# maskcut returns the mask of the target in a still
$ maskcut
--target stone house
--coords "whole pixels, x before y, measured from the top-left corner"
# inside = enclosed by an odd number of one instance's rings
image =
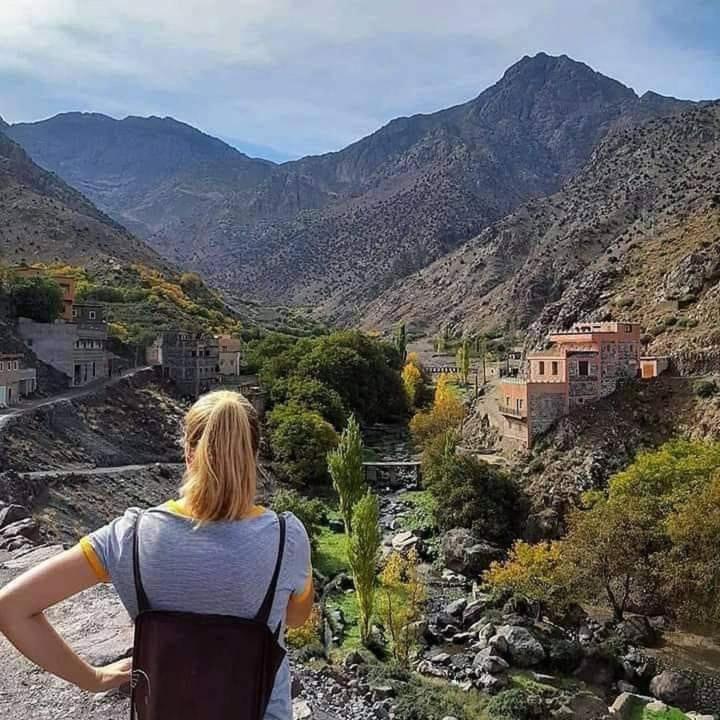
[[[35,368],[29,368],[25,367],[23,355],[14,353],[0,353],[0,407],[9,407],[17,404],[21,398],[32,394],[37,388],[37,372]]]
[[[201,333],[192,333],[180,331],[162,332],[146,350],[146,362],[156,368],[163,378],[171,381],[182,395],[195,397],[214,388],[220,383],[221,377],[219,361],[220,347],[218,339]]]
[[[221,335],[216,337],[219,348],[219,370],[223,378],[235,378],[240,377],[244,359],[242,342],[239,338],[228,335]]]
[[[108,333],[102,305],[93,303],[74,303],[70,309],[71,320],[59,319],[52,323],[39,323],[27,318],[18,318],[18,331],[26,345],[32,349],[39,359],[61,371],[70,378],[71,385],[75,387],[108,377],[109,371],[107,344]]]
[[[518,378],[506,378],[500,383],[498,405],[504,420],[503,437],[513,446],[530,448],[535,438],[559,418],[576,409],[612,393],[620,381],[637,377],[640,369],[640,324],[625,322],[603,322],[599,323],[578,323],[568,330],[550,334],[551,345],[547,350],[528,353],[524,370]]]

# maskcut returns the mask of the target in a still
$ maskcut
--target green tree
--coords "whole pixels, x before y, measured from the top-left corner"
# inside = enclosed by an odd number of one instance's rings
[[[394,344],[403,364],[407,357],[407,344],[406,325],[402,322],[396,329],[394,337]]]
[[[298,405],[289,404],[277,406],[268,416],[268,423],[270,430],[270,442],[273,453],[283,469],[292,481],[304,485],[327,482],[326,454],[337,445],[337,435],[333,427],[316,412],[308,410]]]
[[[604,595],[617,620],[622,620],[632,593],[649,586],[652,579],[652,557],[663,545],[662,533],[651,504],[638,499],[633,504],[614,498],[608,499],[598,499],[589,510],[573,512],[568,519],[569,531],[563,542],[562,552],[564,568],[570,585],[581,599],[595,601]]]
[[[352,534],[352,520],[354,508],[357,503],[367,492],[367,486],[363,474],[363,443],[359,425],[353,416],[351,416],[336,448],[328,453],[327,461],[334,488],[338,494],[340,512],[344,521],[347,535]]]
[[[669,601],[685,618],[715,623],[720,622],[720,474],[716,474],[703,490],[690,497],[668,517],[666,525],[672,548],[660,557],[666,595]]]
[[[352,520],[353,531],[348,540],[348,559],[353,575],[358,605],[361,641],[367,645],[370,634],[370,627],[374,606],[376,573],[381,543],[381,535],[379,525],[379,509],[377,497],[369,491],[356,503]]]
[[[461,455],[456,452],[456,435],[449,433],[437,437],[427,445],[422,457],[423,480],[437,502],[437,517],[440,530],[446,530],[459,527],[471,529],[478,537],[500,544],[509,544],[519,531],[519,523],[523,515],[524,500],[517,487],[502,469],[469,455]]]
[[[470,369],[470,348],[468,340],[463,340],[457,352],[456,359],[457,367],[463,383],[467,387]]]
[[[319,413],[338,430],[346,424],[347,413],[340,395],[333,389],[315,379],[301,376],[292,376],[279,381],[273,386],[272,399],[273,403],[293,403]]]
[[[62,290],[56,281],[49,277],[38,276],[38,277],[23,278],[17,277],[10,284],[10,295],[15,307],[18,316],[27,318],[44,323],[52,322],[60,316],[64,307]]]

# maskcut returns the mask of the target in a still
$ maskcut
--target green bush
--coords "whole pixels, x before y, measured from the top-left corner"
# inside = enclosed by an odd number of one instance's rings
[[[490,700],[486,708],[486,715],[489,720],[530,720],[532,713],[532,706],[529,695],[523,689],[512,689],[501,692]]]
[[[293,403],[317,412],[333,425],[336,430],[342,430],[347,420],[347,413],[340,396],[336,391],[317,380],[305,377],[291,377],[285,380],[278,381],[273,387],[272,402],[277,403]]]
[[[271,502],[271,507],[276,513],[291,512],[299,519],[307,531],[313,551],[316,547],[318,539],[327,516],[327,507],[321,500],[306,498],[294,490],[282,488],[276,491]]]
[[[28,318],[38,322],[47,323],[52,322],[60,316],[64,307],[62,290],[56,281],[49,277],[40,276],[28,278],[14,278],[10,283],[8,291],[13,302],[18,316]]]
[[[329,480],[326,459],[327,453],[337,445],[338,437],[333,427],[316,412],[308,410],[298,405],[278,405],[268,416],[268,425],[270,429],[270,443],[274,455],[291,481],[303,485],[325,483]]]
[[[718,389],[716,382],[711,380],[700,380],[695,382],[693,389],[697,396],[703,398],[708,398],[713,396],[717,393]]]

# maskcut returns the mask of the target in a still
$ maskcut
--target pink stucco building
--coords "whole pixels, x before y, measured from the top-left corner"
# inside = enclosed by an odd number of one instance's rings
[[[620,380],[638,377],[640,365],[640,324],[625,322],[603,322],[599,323],[578,323],[566,331],[550,334],[551,347],[546,350],[528,353],[523,376],[506,379],[500,385],[498,404],[504,420],[503,437],[515,446],[530,448],[534,439],[555,421],[575,408],[594,401],[613,392]]]

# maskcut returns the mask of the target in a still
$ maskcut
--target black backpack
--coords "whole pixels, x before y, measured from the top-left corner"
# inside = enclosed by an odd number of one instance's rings
[[[284,553],[286,528],[284,515],[279,515],[279,550],[274,573],[261,607],[253,620],[230,616],[152,610],[142,583],[139,558],[141,514],[136,525],[133,552],[133,567],[139,614],[135,622],[130,719],[143,720],[262,720],[269,702],[277,672],[286,654],[278,641],[282,622],[273,633],[268,624]]]

